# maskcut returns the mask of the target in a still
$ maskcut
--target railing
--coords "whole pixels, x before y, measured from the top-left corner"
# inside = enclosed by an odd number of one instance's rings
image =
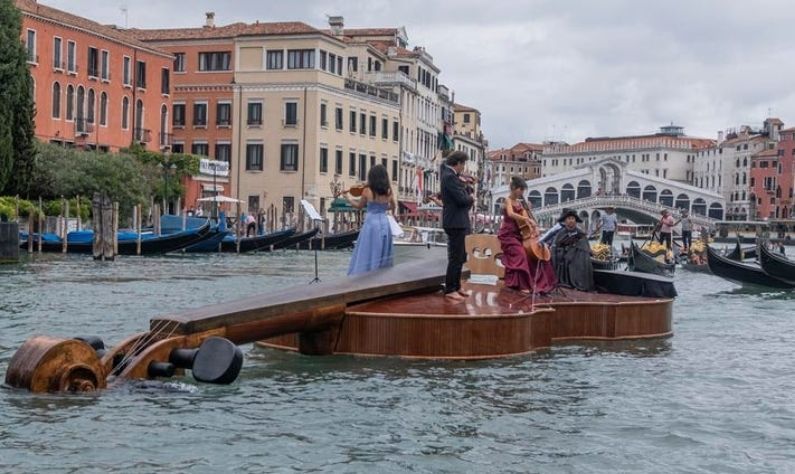
[[[74,122],[75,128],[75,135],[87,135],[93,132],[93,121],[89,121],[84,118],[75,118]]]
[[[399,103],[398,95],[392,92],[351,79],[345,79],[345,88],[356,92],[363,95],[367,95],[375,97],[397,104]]]
[[[626,195],[621,196],[593,196],[567,201],[552,205],[541,207],[533,210],[534,215],[539,219],[559,216],[563,209],[579,209],[595,207],[604,207],[611,206],[619,208],[627,208],[641,211],[657,217],[663,209],[670,209],[675,218],[680,218],[680,210],[676,207],[664,205]],[[719,220],[693,213],[690,217],[696,225],[713,225]]]
[[[160,132],[159,135],[159,145],[162,147],[171,147],[173,143],[173,139],[174,135],[171,133]]]
[[[409,77],[404,73],[400,71],[392,72],[385,72],[382,71],[378,72],[374,72],[366,73],[364,77],[366,81],[375,84],[384,84],[388,85],[399,84],[404,85],[416,89],[417,84],[415,80]]]
[[[151,140],[151,130],[142,128],[135,127],[133,131],[134,133],[134,141],[141,143],[149,143]]]

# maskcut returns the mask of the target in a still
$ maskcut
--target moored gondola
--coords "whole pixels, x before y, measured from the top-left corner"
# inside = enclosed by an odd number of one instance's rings
[[[300,248],[314,250],[314,249],[321,250],[342,249],[352,247],[357,238],[358,238],[359,230],[354,230],[335,234],[315,236],[311,239],[306,240],[300,243]]]
[[[795,284],[795,263],[783,256],[770,251],[762,242],[758,243],[759,262],[762,268],[767,274],[779,279]]]
[[[628,270],[633,271],[670,277],[674,275],[675,269],[675,264],[670,264],[661,262],[641,250],[636,244],[632,243],[630,253],[630,257],[628,263]]]
[[[223,252],[237,252],[242,253],[269,249],[270,246],[275,244],[281,240],[291,237],[295,232],[294,227],[278,231],[259,236],[251,237],[241,237],[238,242],[233,234],[222,240],[221,247]]]
[[[203,226],[167,235],[142,237],[140,243],[140,255],[158,255],[177,251],[216,236],[212,231],[210,222],[206,220]],[[67,253],[76,254],[93,254],[93,237],[88,231],[83,231],[80,240],[75,240],[67,237]],[[127,232],[126,238],[118,240],[118,255],[138,255],[137,247],[138,243],[134,234]],[[62,239],[43,239],[42,244],[42,252],[62,252]]]
[[[730,253],[725,256],[731,260],[742,261],[748,259],[756,259],[758,256],[758,254],[756,246],[752,246],[742,247],[739,238],[734,248],[731,253]]]
[[[264,251],[280,249],[295,248],[299,248],[300,244],[305,241],[311,239],[319,232],[319,228],[312,228],[314,229],[301,233],[295,234],[268,247],[261,249]]]
[[[755,266],[734,261],[718,254],[712,247],[708,247],[708,265],[711,272],[715,275],[733,282],[745,285],[752,285],[776,288],[794,288],[795,284],[790,283],[767,274],[762,268]]]

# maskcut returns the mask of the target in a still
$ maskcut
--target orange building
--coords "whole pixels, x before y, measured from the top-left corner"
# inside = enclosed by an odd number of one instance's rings
[[[197,199],[212,196],[216,194],[230,196],[230,165],[233,147],[233,90],[235,51],[234,37],[239,33],[239,24],[215,28],[213,13],[208,13],[206,26],[198,28],[129,30],[137,39],[172,54],[174,58],[172,125],[174,137],[172,152],[194,154],[202,157],[200,174],[182,182],[186,190],[185,201],[187,208],[198,207]]]
[[[40,140],[71,146],[115,152],[136,142],[153,151],[166,150],[170,145],[171,69],[173,58],[170,53],[139,41],[128,33],[41,4],[34,0],[15,0],[22,15],[22,40],[27,48],[29,68],[34,81],[34,98],[36,106],[35,133]]]

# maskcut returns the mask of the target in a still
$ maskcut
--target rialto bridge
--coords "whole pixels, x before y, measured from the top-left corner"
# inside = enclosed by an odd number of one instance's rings
[[[586,221],[594,222],[607,206],[615,207],[620,219],[628,219],[637,224],[657,222],[662,209],[670,209],[677,218],[680,210],[688,209],[696,225],[709,225],[724,218],[725,200],[721,195],[676,181],[669,180],[628,169],[625,162],[610,159],[578,166],[571,171],[528,181],[527,199],[532,205],[536,217],[542,225],[547,226],[560,215],[563,208],[575,208]],[[501,186],[491,190],[495,214],[500,212],[502,203],[509,193],[509,186]]]

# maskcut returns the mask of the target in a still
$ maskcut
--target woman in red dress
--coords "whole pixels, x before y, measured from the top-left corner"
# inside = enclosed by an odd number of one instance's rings
[[[555,289],[557,281],[553,268],[550,261],[542,261],[530,260],[524,247],[519,222],[526,223],[537,232],[537,223],[524,209],[520,202],[527,188],[525,181],[518,177],[512,177],[510,186],[511,192],[504,202],[502,223],[498,235],[502,250],[501,260],[505,269],[504,286],[529,294],[533,291],[537,293],[547,293]]]

